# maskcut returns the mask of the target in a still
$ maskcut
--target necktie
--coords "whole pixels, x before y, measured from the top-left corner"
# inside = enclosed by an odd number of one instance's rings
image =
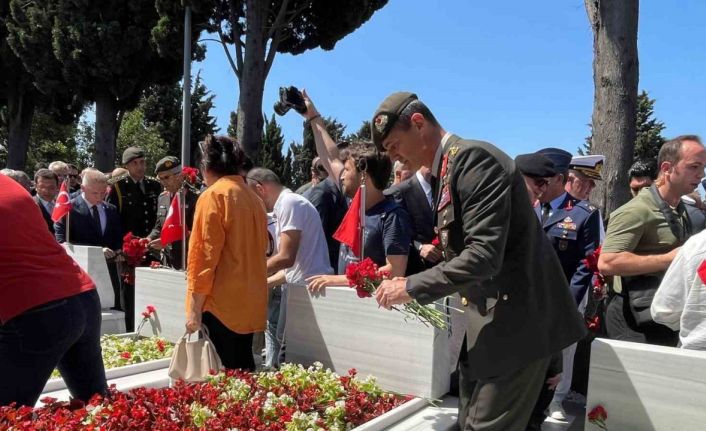
[[[545,203],[543,204],[542,205],[542,223],[547,222],[545,221],[549,218],[551,210],[551,204],[549,203]]]
[[[101,234],[102,234],[102,228],[98,211],[96,204],[91,209],[92,217]]]
[[[143,194],[145,193],[145,188],[144,181],[141,181],[137,184],[139,184],[139,187]]]

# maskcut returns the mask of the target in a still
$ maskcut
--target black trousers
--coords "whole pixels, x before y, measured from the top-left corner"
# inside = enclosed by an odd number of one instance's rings
[[[0,407],[15,402],[19,405],[34,406],[54,368],[58,368],[73,397],[86,401],[95,394],[106,394],[107,386],[100,344],[101,309],[100,300],[95,289],[80,294],[47,303],[24,312],[0,326]]]
[[[464,338],[459,364],[460,376],[458,425],[460,430],[469,431],[525,431],[545,380],[546,373],[550,362],[550,357],[539,359],[519,369],[511,370],[504,374],[483,379],[471,380],[468,375],[472,366],[469,362],[466,351],[466,342]]]
[[[208,329],[210,338],[213,343],[220,358],[225,368],[230,369],[241,369],[251,371],[255,371],[255,365],[252,350],[252,346],[253,334],[239,334],[230,330],[210,312],[204,312],[202,316],[202,322]]]
[[[134,308],[135,304],[134,298],[134,294],[135,286],[124,282],[121,283],[121,307],[125,314],[126,328],[126,332],[132,332],[135,330],[134,323],[134,314],[135,316]]]
[[[650,324],[643,327],[638,327],[631,313],[626,299],[619,295],[615,295],[609,301],[606,312],[606,325],[609,338],[617,340],[676,347],[679,340],[678,333],[663,325],[655,323]]]

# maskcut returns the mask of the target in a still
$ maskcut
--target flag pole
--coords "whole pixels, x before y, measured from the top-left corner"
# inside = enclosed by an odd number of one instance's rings
[[[359,229],[360,233],[361,255],[360,257],[361,261],[365,258],[364,244],[365,240],[365,224],[366,202],[366,198],[365,169],[361,173],[361,177],[360,194],[361,198],[360,211],[360,224]]]
[[[187,246],[186,237],[186,223],[185,198],[186,190],[183,184],[182,187],[178,194],[178,201],[180,214],[180,218],[182,230],[182,243],[181,252],[182,270],[186,272],[186,250]]]
[[[66,237],[65,242],[70,245],[70,210],[66,215]],[[68,182],[68,178],[64,180],[65,183],[67,195],[69,190]],[[69,201],[70,203],[70,195],[68,195]]]

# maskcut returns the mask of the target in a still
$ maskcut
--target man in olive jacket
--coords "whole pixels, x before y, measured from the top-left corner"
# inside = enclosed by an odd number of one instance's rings
[[[460,375],[459,426],[466,430],[524,431],[543,384],[551,355],[584,337],[585,329],[569,290],[558,259],[532,210],[521,173],[507,155],[487,142],[465,140],[444,131],[428,108],[412,93],[394,93],[384,100],[372,118],[372,136],[378,148],[413,168],[431,165],[436,192],[435,218],[445,262],[413,276],[384,281],[376,293],[377,301],[386,308],[414,300],[426,304],[457,292],[461,294],[468,323],[464,345],[459,359]]]

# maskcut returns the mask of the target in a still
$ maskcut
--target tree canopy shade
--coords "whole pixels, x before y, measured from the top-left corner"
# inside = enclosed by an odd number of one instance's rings
[[[387,4],[387,0],[338,0],[334,3],[326,0],[194,0],[194,6],[203,11],[210,10],[209,31],[217,34],[238,80],[240,93],[237,113],[237,137],[251,157],[256,154],[261,142],[263,125],[262,106],[264,84],[277,52],[298,55],[309,49],[320,47],[326,50],[333,49],[338,41],[357,29],[378,10]],[[235,53],[231,53],[230,45],[234,45]]]
[[[101,1],[47,0],[39,2],[28,2],[24,0],[9,0],[11,13],[7,25],[9,33],[8,42],[27,70],[33,75],[35,86],[48,96],[67,89],[81,99],[96,102],[95,153],[95,164],[98,169],[106,171],[113,168],[115,157],[115,141],[123,112],[136,106],[144,89],[153,84],[175,83],[182,75],[183,7],[177,2],[166,0],[105,0]],[[202,59],[204,50],[194,43],[192,50],[196,59]],[[46,70],[53,71],[58,69],[60,73],[47,76]],[[198,23],[192,31],[198,35]],[[199,23],[198,15],[193,22]]]
[[[65,124],[72,124],[83,109],[83,103],[65,87],[58,87],[56,91],[49,93],[41,93],[34,84],[34,77],[26,71],[22,63],[13,50],[9,42],[14,39],[9,30],[11,26],[11,12],[9,0],[0,0],[0,75],[3,79],[0,83],[0,107],[4,107],[1,123],[5,130],[7,153],[7,166],[12,169],[24,169],[27,161],[27,154],[35,108],[54,117],[56,121]],[[41,72],[42,78],[50,81],[60,79],[59,62],[51,61],[51,53],[46,48],[49,39],[39,41],[42,51],[39,56],[49,54]],[[38,16],[34,23],[43,24]]]

